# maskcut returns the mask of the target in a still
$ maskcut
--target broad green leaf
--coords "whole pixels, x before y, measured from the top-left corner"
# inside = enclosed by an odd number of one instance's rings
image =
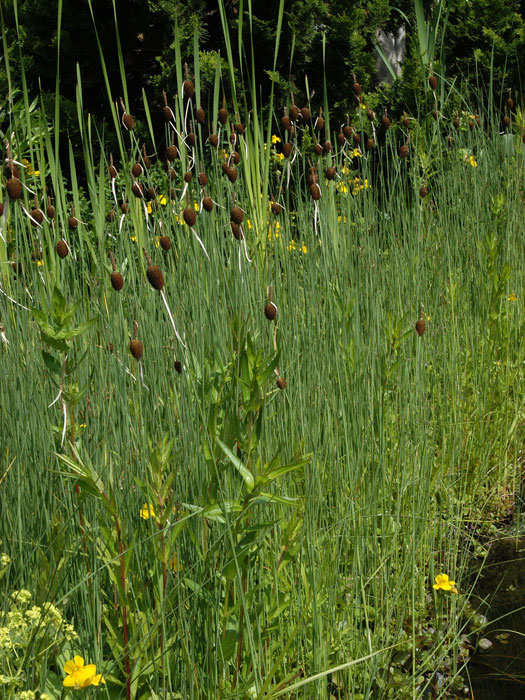
[[[255,484],[253,475],[251,473],[243,463],[233,453],[222,441],[217,438],[217,443],[223,451],[233,465],[240,473],[245,483],[246,487],[249,492],[253,491]]]
[[[288,472],[296,470],[301,468],[310,462],[312,455],[311,453],[300,458],[294,462],[285,465],[277,466],[272,466],[264,472],[264,476],[268,479],[272,480]]]

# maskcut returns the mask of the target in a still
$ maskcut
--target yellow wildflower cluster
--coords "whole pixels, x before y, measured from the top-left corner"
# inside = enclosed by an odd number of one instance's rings
[[[162,195],[158,198],[158,204],[163,205],[161,206],[166,206],[167,202],[166,196]],[[150,215],[152,212],[152,206],[151,202],[147,202],[147,211]]]
[[[347,181],[340,181],[336,186],[338,191],[346,195],[350,190],[354,196],[358,194],[361,190],[371,189],[368,179],[362,180],[358,177],[354,177],[354,178]]]
[[[509,293],[508,300],[510,302],[514,302],[518,301],[518,298],[516,294],[512,293],[510,295]]]
[[[291,251],[298,251],[304,253],[302,254],[306,254],[308,251],[306,244],[303,242],[299,245],[296,241],[292,239],[288,246],[288,250]]]
[[[268,228],[268,241],[271,241],[280,237],[280,224],[278,221],[274,221]]]
[[[435,578],[435,582],[432,587],[436,590],[441,590],[449,592],[458,593],[456,586],[456,582],[450,579],[447,574],[438,574]]]
[[[37,176],[41,173],[40,172],[39,170],[35,170],[33,169],[33,165],[25,158],[22,159],[22,163],[26,168],[27,174],[29,175],[33,175]]]
[[[92,686],[97,686],[101,683],[105,684],[105,680],[102,675],[96,673],[96,664],[91,664],[85,665],[84,659],[80,656],[75,656],[73,660],[67,661],[64,666],[64,670],[67,675],[63,682],[64,687],[71,688],[76,690]]]
[[[139,511],[139,516],[143,519],[147,520],[151,517],[155,517],[155,513],[153,504],[149,503],[144,503],[142,508]]]

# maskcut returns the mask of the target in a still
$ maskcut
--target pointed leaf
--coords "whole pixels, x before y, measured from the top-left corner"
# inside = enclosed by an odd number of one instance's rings
[[[241,461],[222,441],[217,438],[217,443],[233,465],[240,473],[245,483],[248,492],[253,491],[255,484],[253,475]]]

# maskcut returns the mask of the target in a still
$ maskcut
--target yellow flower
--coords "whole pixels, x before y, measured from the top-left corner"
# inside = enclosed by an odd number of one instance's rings
[[[293,240],[289,243],[288,248],[288,250],[291,251],[296,250],[297,246],[295,240]]]
[[[276,153],[275,155],[279,160],[283,160],[285,156],[284,155],[283,153]]]
[[[435,578],[435,582],[432,587],[436,590],[450,591],[457,594],[457,589],[455,585],[456,581],[450,580],[447,574],[438,574]]]
[[[155,513],[154,509],[153,504],[149,503],[144,503],[142,508],[139,511],[139,516],[143,519],[147,520],[151,517],[155,517]]]
[[[478,166],[477,162],[472,154],[469,159],[470,164],[472,167],[476,167]]]
[[[352,158],[357,157],[363,157],[362,153],[361,152],[358,148],[354,148],[352,152]]]
[[[40,266],[44,266],[44,261],[42,260],[37,260],[37,265]]]
[[[199,212],[200,207],[198,202],[194,202],[194,207],[195,211]]]
[[[28,175],[33,175],[37,176],[41,173],[37,169],[36,172],[33,168],[33,166],[26,158],[22,159],[22,164],[26,166]]]
[[[301,248],[303,254],[306,254],[307,252],[307,247],[304,243],[303,241]]]
[[[166,206],[167,202],[167,200],[165,196],[163,195],[161,195],[158,200],[159,202],[162,206]]]
[[[246,219],[246,225],[248,230],[249,230],[253,227],[252,226],[250,219]]]
[[[512,294],[509,294],[508,299],[509,302],[516,302],[518,299],[517,295],[513,294],[515,293],[510,293]]]
[[[84,659],[79,656],[75,656],[73,660],[67,661],[64,666],[64,670],[67,675],[63,682],[63,686],[77,690],[93,685],[97,686],[101,683],[106,683],[102,675],[96,673],[96,664],[91,664],[85,665]]]
[[[152,212],[152,207],[151,202],[147,202],[147,210],[148,214],[151,214]]]
[[[157,235],[155,238],[155,247],[157,247],[157,249],[160,245],[160,239]]]
[[[276,135],[272,135],[271,142],[272,140],[272,144],[281,143],[281,138]]]
[[[181,565],[180,565],[176,554],[173,554],[169,561],[169,566],[172,571],[175,572],[179,571],[181,569]]]

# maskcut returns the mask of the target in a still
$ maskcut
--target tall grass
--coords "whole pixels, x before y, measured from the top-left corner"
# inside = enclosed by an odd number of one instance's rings
[[[41,105],[31,111],[26,90],[23,105],[10,101],[9,139],[15,161],[27,157],[40,175],[21,174],[44,208],[44,185],[51,185],[57,217],[35,229],[18,201],[4,202],[0,314],[5,339],[0,345],[1,547],[12,558],[0,585],[5,611],[13,589],[28,588],[39,603],[52,600],[75,625],[79,640],[17,659],[28,689],[59,693],[64,661],[80,653],[103,670],[109,697],[157,698],[304,697],[418,698],[424,694],[425,674],[444,673],[441,696],[464,675],[461,640],[476,592],[469,579],[469,561],[479,551],[476,530],[518,503],[522,468],[523,264],[522,260],[523,160],[491,127],[469,129],[465,117],[450,146],[438,126],[421,114],[412,123],[409,162],[399,160],[395,134],[387,131],[382,149],[351,162],[336,158],[340,180],[323,181],[329,157],[317,159],[322,197],[316,207],[305,193],[306,154],[281,160],[273,153],[274,109],[258,109],[253,50],[240,24],[237,45],[255,111],[249,124],[246,105],[235,106],[246,126],[237,181],[231,184],[222,174],[220,150],[229,146],[230,125],[221,131],[219,149],[210,149],[199,126],[189,203],[202,199],[195,177],[203,162],[210,181],[205,191],[219,204],[211,213],[199,212],[195,229],[210,258],[182,219],[183,172],[193,163],[184,136],[198,101],[183,100],[182,58],[177,43],[179,94],[170,96],[181,160],[173,183],[157,164],[141,180],[167,199],[151,211],[131,193],[130,169],[142,151],[134,132],[123,129],[117,104],[114,115],[119,141],[117,195],[130,203],[123,220],[113,198],[104,138],[82,111],[81,75],[77,83],[82,150],[61,161],[50,117]],[[165,303],[147,281],[143,246],[163,272]],[[229,215],[234,199],[245,211],[245,245],[232,236]],[[458,583],[459,595],[433,591],[434,576],[445,571]],[[121,293],[110,287],[110,249],[125,280]],[[128,351],[135,322],[145,352],[137,362]],[[271,286],[278,313],[273,323],[263,315]],[[152,134],[153,149],[161,154],[172,133]],[[269,212],[269,192],[286,206],[278,218]],[[131,114],[124,85],[106,87],[113,104],[117,89]],[[421,337],[413,330],[423,303],[426,331]],[[63,237],[72,251],[60,260],[55,245]],[[226,77],[217,72],[215,111]],[[166,253],[156,243],[163,233],[173,244]],[[287,382],[286,390],[276,389],[274,367]],[[422,200],[417,192],[426,179],[431,193]],[[16,697],[21,686],[13,681],[5,697]],[[198,94],[198,41],[193,66]],[[80,223],[70,231],[71,204]],[[22,198],[27,212],[33,201],[26,189]],[[206,125],[218,129],[215,112]]]

